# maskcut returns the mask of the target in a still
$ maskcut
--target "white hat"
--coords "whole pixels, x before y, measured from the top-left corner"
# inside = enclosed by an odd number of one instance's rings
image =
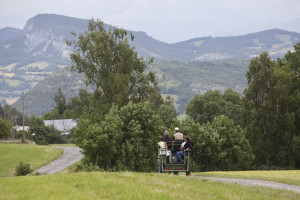
[[[177,127],[175,127],[175,131],[179,131],[179,128]]]

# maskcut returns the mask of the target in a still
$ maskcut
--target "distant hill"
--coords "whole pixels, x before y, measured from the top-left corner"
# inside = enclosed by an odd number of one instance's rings
[[[7,27],[7,28],[0,29],[0,42],[7,40],[14,37],[22,32],[22,30],[14,28]]]
[[[150,66],[150,70],[155,71],[158,78],[159,86],[163,95],[170,95],[176,100],[175,105],[178,112],[183,113],[186,105],[196,93],[200,94],[205,92],[208,90],[213,90],[217,89],[221,91],[231,88],[241,93],[246,86],[245,72],[247,69],[249,62],[247,61],[241,61],[228,60],[224,61],[181,62],[177,61],[161,61],[155,62]],[[80,88],[86,88],[84,81],[84,76],[70,71],[68,67],[55,72],[47,77],[25,94],[25,113],[30,116],[33,114],[40,116],[49,111],[55,106],[54,100],[52,100],[60,87],[68,100],[69,99],[77,95]],[[22,109],[22,103],[20,98],[13,106],[20,110]]]
[[[267,50],[273,59],[281,57],[293,48],[296,43],[300,42],[300,34],[278,29],[273,29],[239,36],[225,37],[202,37],[171,44],[165,43],[155,39],[141,31],[128,31],[134,33],[135,39],[131,45],[135,47],[141,57],[154,57],[156,62],[151,67],[157,74],[162,94],[172,94],[177,100],[177,110],[182,113],[186,104],[194,94],[204,92],[210,89],[218,89],[223,90],[230,87],[241,93],[245,85],[244,74],[250,59]],[[0,39],[4,39],[0,44],[0,104],[10,99],[11,103],[21,96],[22,91],[25,91],[28,102],[26,110],[30,116],[34,113],[40,115],[54,106],[53,97],[60,86],[68,97],[76,95],[79,87],[83,87],[85,84],[77,85],[83,77],[64,71],[55,71],[71,65],[69,58],[70,50],[65,44],[65,40],[74,39],[70,32],[84,32],[87,28],[88,20],[52,14],[40,14],[28,20],[23,30],[9,28],[0,30]],[[13,104],[20,109],[20,101]],[[77,77],[75,83],[71,76]],[[55,72],[50,78],[51,72]],[[105,23],[106,27],[111,26]]]
[[[89,89],[85,86],[84,79],[84,75],[76,73],[70,71],[70,68],[65,68],[55,72],[51,75],[47,77],[25,94],[24,103],[24,108],[25,112],[29,117],[33,114],[40,116],[54,108],[55,103],[53,99],[55,94],[57,93],[59,88],[61,88],[67,100],[77,95],[80,89],[85,89],[83,88]],[[22,102],[21,98],[12,105],[18,109],[18,110],[22,110]]]
[[[139,32],[131,31],[135,36],[135,40],[133,44],[136,48],[140,55],[151,57],[162,60],[173,60],[184,61],[207,60],[236,59],[249,59],[263,51],[268,51],[274,58],[283,56],[288,50],[292,50],[294,44],[300,41],[300,34],[298,33],[285,31],[276,29],[239,36],[229,37],[218,37],[214,38],[210,37],[195,38],[190,40],[172,44],[168,44],[154,39],[143,32]],[[17,62],[19,63],[43,61],[54,62],[57,64],[65,64],[69,62],[68,56],[70,52],[65,43],[65,39],[72,39],[71,32],[85,32],[89,20],[68,17],[60,15],[48,14],[40,14],[28,20],[22,32],[0,43],[0,65],[6,65]]]

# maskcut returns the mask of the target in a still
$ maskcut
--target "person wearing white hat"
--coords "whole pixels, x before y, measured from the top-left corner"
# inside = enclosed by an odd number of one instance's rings
[[[183,140],[183,134],[179,132],[179,128],[177,127],[175,127],[175,133],[173,137],[174,137],[174,140]]]

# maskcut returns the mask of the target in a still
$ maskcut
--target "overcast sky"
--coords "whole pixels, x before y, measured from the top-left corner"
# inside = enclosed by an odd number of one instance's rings
[[[295,23],[300,23],[300,0],[0,0],[0,28],[9,27],[23,28],[27,20],[35,15],[45,13],[58,14],[85,19],[95,18],[100,19],[106,23],[116,26],[131,30],[139,31],[143,31],[154,38],[166,42],[171,43],[185,40],[197,37],[210,36],[223,36],[243,34],[276,27],[281,26],[294,31],[300,30],[300,24],[296,24],[299,29],[293,30]]]

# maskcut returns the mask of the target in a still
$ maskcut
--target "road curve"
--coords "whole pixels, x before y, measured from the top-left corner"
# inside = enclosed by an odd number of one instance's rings
[[[83,150],[77,147],[67,146],[52,146],[58,148],[62,148],[64,151],[62,157],[34,171],[34,172],[38,172],[41,174],[53,174],[58,172],[68,167],[77,162],[83,158],[83,154],[80,152]]]
[[[199,176],[198,176],[199,178],[208,180],[225,182],[230,183],[235,183],[244,185],[255,186],[272,187],[270,188],[281,189],[290,190],[297,193],[300,193],[300,186],[292,185],[291,185],[280,183],[269,181],[258,180],[246,179],[228,178],[207,177]]]

